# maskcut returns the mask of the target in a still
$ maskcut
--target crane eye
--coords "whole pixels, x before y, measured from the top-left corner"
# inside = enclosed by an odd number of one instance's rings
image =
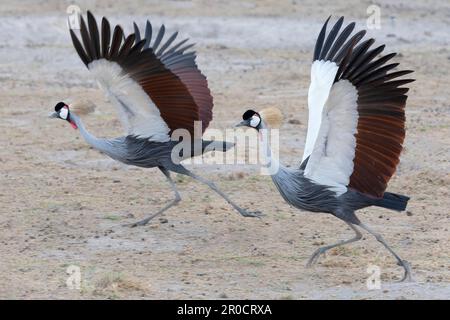
[[[260,125],[261,119],[257,116],[252,116],[252,118],[250,120],[250,126],[254,128],[258,127],[259,123]]]
[[[62,119],[67,120],[69,111],[67,107],[63,107],[60,111],[59,113],[59,117]]]

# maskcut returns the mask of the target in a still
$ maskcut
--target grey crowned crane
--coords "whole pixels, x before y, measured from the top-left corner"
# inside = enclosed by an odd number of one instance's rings
[[[320,32],[315,47],[311,72],[311,82],[308,94],[308,104],[309,114],[307,136],[301,165],[297,168],[288,168],[280,165],[271,178],[285,201],[297,208],[309,211],[329,213],[344,221],[356,233],[353,238],[317,249],[309,260],[307,266],[313,265],[323,253],[332,248],[360,240],[362,235],[358,228],[362,228],[374,236],[396,259],[399,265],[405,269],[402,281],[411,279],[410,265],[393,251],[380,234],[361,222],[355,214],[356,210],[371,206],[376,206],[399,211],[405,210],[409,197],[384,191],[397,166],[405,136],[405,107],[408,88],[401,87],[414,79],[396,79],[413,71],[406,70],[390,72],[398,63],[385,64],[396,55],[392,53],[376,58],[384,49],[384,45],[371,49],[374,39],[362,40],[365,34],[365,29],[350,36],[356,24],[351,22],[340,32],[344,19],[341,16],[327,35],[328,18]],[[276,126],[276,122],[280,122],[282,116],[280,110],[272,108],[259,113],[252,110],[246,111],[239,126],[248,126],[260,131],[265,157],[265,163],[272,164],[278,160],[273,157],[268,144],[267,129]]]
[[[60,101],[55,107],[55,111],[51,117],[66,120],[74,128],[79,130],[86,142],[96,149],[112,158],[125,164],[148,168],[157,167],[166,177],[176,197],[159,211],[131,226],[145,225],[152,219],[178,203],[181,199],[174,182],[171,177],[170,172],[186,175],[207,185],[234,207],[243,217],[259,217],[259,212],[249,212],[241,208],[232,201],[211,182],[195,174],[184,167],[172,153],[179,141],[172,141],[171,134],[179,128],[190,134],[190,139],[195,136],[194,121],[201,121],[200,137],[212,119],[213,100],[205,77],[196,66],[195,53],[187,51],[194,45],[187,44],[187,39],[173,45],[177,33],[172,34],[164,43],[165,28],[163,24],[152,42],[152,25],[147,21],[144,38],[134,23],[134,33],[125,37],[124,32],[118,24],[111,33],[110,24],[106,18],[102,19],[100,36],[99,28],[93,14],[87,12],[87,26],[82,16],[80,20],[81,42],[74,31],[69,30],[75,48],[80,58],[105,92],[108,99],[118,110],[120,119],[125,131],[125,136],[109,139],[98,138],[88,132],[77,114],[70,110],[70,105]],[[174,152],[184,159],[213,150],[225,151],[234,145],[230,143],[200,140],[199,147],[192,146],[191,152]]]

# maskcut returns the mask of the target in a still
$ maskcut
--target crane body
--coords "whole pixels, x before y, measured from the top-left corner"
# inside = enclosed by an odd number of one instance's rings
[[[308,107],[309,111],[307,135],[302,160],[298,167],[288,167],[278,164],[278,170],[272,174],[272,180],[285,201],[297,208],[307,211],[329,213],[343,221],[356,233],[353,238],[317,249],[306,264],[310,266],[316,263],[320,255],[330,249],[360,240],[363,236],[358,227],[372,234],[395,258],[398,264],[404,268],[403,280],[411,280],[411,269],[409,263],[398,256],[379,233],[360,221],[354,212],[363,208],[374,206],[400,211],[406,210],[409,196],[386,192],[387,185],[397,167],[405,136],[405,108],[408,88],[401,87],[414,79],[396,79],[413,71],[409,70],[392,71],[399,63],[386,64],[397,54],[391,53],[380,57],[385,45],[371,49],[374,39],[362,40],[365,34],[364,30],[352,34],[356,23],[351,23],[341,29],[344,20],[342,16],[327,34],[328,17],[316,42],[311,69],[311,82],[308,93]],[[267,132],[278,127],[282,119],[282,112],[276,108],[268,108],[259,112],[249,109],[243,115],[243,121],[237,125],[253,128],[260,132],[261,142],[266,159],[264,163],[279,162],[273,157],[269,144]]]
[[[96,137],[86,129],[80,117],[64,101],[56,104],[54,113],[50,117],[67,120],[74,129],[78,129],[87,143],[97,150],[122,163],[145,168],[158,168],[166,177],[174,194],[174,199],[159,211],[142,220],[130,225],[135,226],[145,225],[154,218],[180,202],[181,197],[169,172],[186,175],[208,186],[224,199],[244,217],[259,217],[261,213],[247,211],[236,204],[212,182],[195,174],[181,164],[181,160],[200,155],[210,151],[225,151],[233,147],[233,143],[203,140],[201,136],[212,119],[213,101],[206,78],[197,67],[195,52],[189,50],[194,45],[187,43],[187,39],[174,43],[179,32],[175,32],[164,42],[165,28],[163,24],[156,34],[150,22],[146,23],[143,38],[138,25],[134,23],[134,33],[126,36],[119,24],[112,29],[108,20],[103,18],[100,27],[92,13],[87,11],[87,24],[81,16],[79,36],[71,29],[70,33],[73,44],[79,56],[104,92],[109,101],[116,107],[125,132],[123,136],[110,139]],[[173,141],[170,136],[179,129],[186,133],[191,148],[174,152],[174,148],[180,141]],[[200,123],[200,138],[196,133],[196,122]]]

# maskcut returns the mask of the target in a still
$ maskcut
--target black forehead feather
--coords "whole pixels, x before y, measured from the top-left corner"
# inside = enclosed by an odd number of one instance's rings
[[[56,112],[60,111],[64,106],[65,106],[67,105],[63,102],[60,102],[56,104],[55,109]]]
[[[251,118],[252,116],[256,114],[257,113],[253,110],[247,110],[243,115],[243,120],[247,120]]]

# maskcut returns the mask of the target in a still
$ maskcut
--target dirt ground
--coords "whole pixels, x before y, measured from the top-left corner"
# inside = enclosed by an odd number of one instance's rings
[[[233,199],[244,207],[266,213],[263,219],[242,218],[220,198],[198,183],[183,177],[176,177],[183,199],[180,205],[146,227],[130,228],[122,226],[159,209],[173,198],[163,175],[156,170],[122,166],[91,149],[67,123],[46,118],[55,103],[69,97],[86,97],[98,104],[98,112],[84,117],[87,128],[99,136],[114,137],[121,131],[116,115],[92,80],[73,49],[66,25],[68,1],[1,1],[0,6],[0,298],[89,299],[169,298],[220,299],[409,299],[450,298],[450,93],[450,3],[446,1],[377,1],[381,9],[381,28],[368,32],[380,43],[387,43],[387,52],[400,52],[396,59],[403,68],[416,70],[407,105],[407,130],[406,146],[397,173],[389,185],[389,191],[410,195],[408,211],[401,214],[375,207],[360,211],[359,218],[382,233],[396,251],[412,264],[414,283],[396,283],[403,271],[390,256],[369,234],[361,241],[330,253],[311,269],[304,267],[309,256],[319,246],[350,237],[352,231],[332,216],[305,212],[289,207],[281,198],[269,177],[260,175],[255,167],[226,165],[190,166],[192,170],[214,181]],[[225,129],[234,126],[245,109],[279,106],[287,117],[281,131],[281,162],[296,166],[301,158],[307,125],[307,90],[309,83],[309,70],[315,38],[328,15],[345,15],[348,22],[356,20],[358,28],[366,28],[368,1],[182,1],[136,1],[132,4],[98,0],[77,2],[83,8],[87,3],[96,15],[105,15],[129,28],[133,19],[143,24],[148,17],[157,25],[164,22],[169,31],[179,30],[197,44],[199,66],[207,76],[215,101],[213,128]],[[366,269],[372,265],[380,266],[381,290],[368,290],[366,283],[369,276]],[[81,290],[67,287],[70,266],[81,271]]]

